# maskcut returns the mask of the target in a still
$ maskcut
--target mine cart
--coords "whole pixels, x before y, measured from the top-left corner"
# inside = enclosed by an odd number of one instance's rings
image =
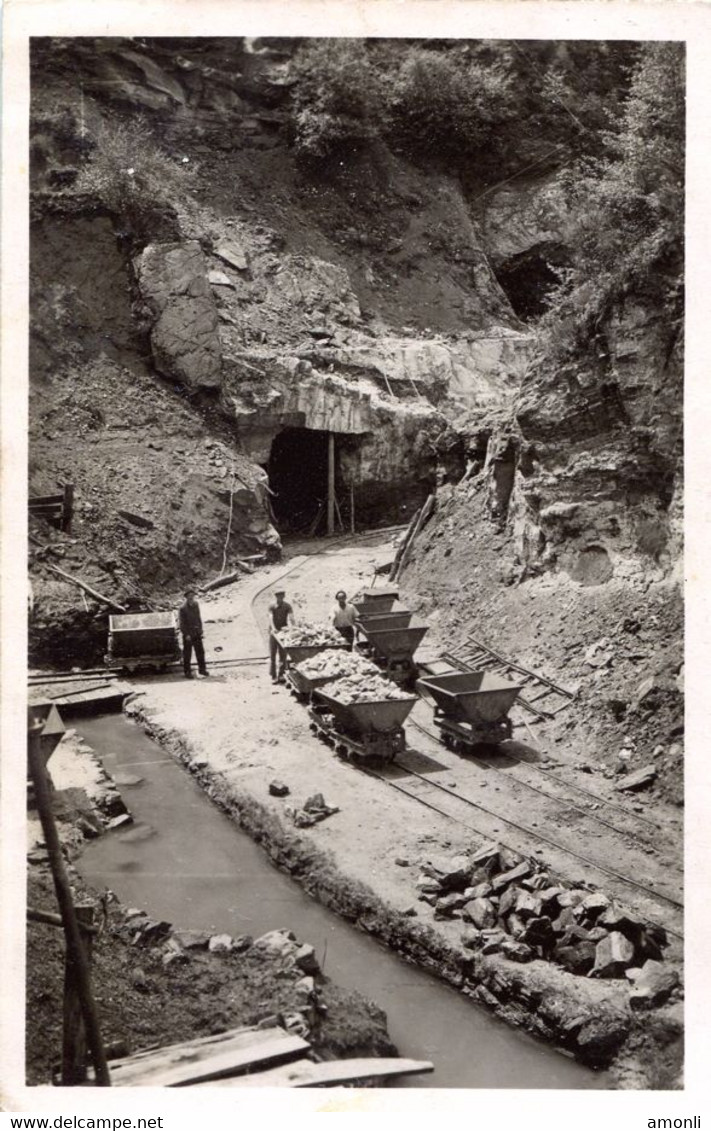
[[[327,649],[347,649],[348,645],[345,640],[341,643],[326,642],[318,644],[283,644],[276,636],[277,643],[282,665],[288,675],[293,665],[297,664]]]
[[[497,744],[511,737],[512,725],[508,714],[522,688],[486,670],[464,673],[453,673],[421,679],[416,684],[417,692],[435,704],[434,721],[439,730],[442,743],[450,749],[460,750],[483,744]]]
[[[370,612],[389,612],[399,597],[399,589],[369,589],[364,591],[357,597],[352,602],[359,615]]]
[[[131,672],[140,669],[162,670],[182,657],[178,632],[177,615],[174,611],[136,613],[110,616],[108,648],[105,658],[107,666],[125,669]]]
[[[415,697],[346,703],[323,690],[317,690],[314,694],[314,706],[310,709],[311,727],[335,748],[336,753],[347,758],[392,761],[397,753],[405,750],[406,744],[403,723],[417,701]]]
[[[378,628],[385,630],[400,628],[407,628],[412,620],[413,614],[410,610],[404,609],[400,611],[392,610],[388,612],[365,612],[358,616],[357,625],[359,629],[366,627],[371,629]]]
[[[337,650],[341,655],[333,658],[337,661],[333,669],[325,672],[305,671],[303,664],[293,665],[286,670],[285,675],[286,683],[296,698],[303,701],[311,700],[315,691],[341,678],[345,675],[360,673],[366,675],[379,674],[377,667],[370,661],[356,653],[343,653],[344,645]],[[351,661],[358,666],[355,670],[348,671]]]
[[[364,623],[361,630],[367,644],[369,654],[388,677],[399,683],[407,683],[416,673],[413,656],[429,628],[426,624],[411,624],[407,627],[387,629],[379,627],[371,627],[368,623]]]

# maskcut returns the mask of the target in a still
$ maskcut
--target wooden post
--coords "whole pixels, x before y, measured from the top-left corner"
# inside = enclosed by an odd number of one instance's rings
[[[327,535],[331,537],[334,533],[334,509],[335,487],[335,438],[333,433],[329,431],[328,438],[328,473],[327,496]]]
[[[65,972],[63,1014],[63,1034],[61,1079],[63,1085],[70,1086],[84,1083],[87,1075],[87,1047],[86,1030],[83,1017],[76,964],[71,951],[67,948],[65,960]],[[92,942],[94,907],[90,904],[77,905],[75,910],[80,929],[87,967],[90,968],[92,956]],[[87,926],[92,928],[92,933],[81,929]]]
[[[41,722],[30,727],[28,757],[36,804],[40,819],[64,929],[67,954],[71,953],[78,996],[80,1001],[89,1047],[91,1051],[97,1086],[110,1086],[110,1079],[90,983],[88,963],[74,906],[71,891],[62,856],[60,843],[52,810],[48,780],[40,743],[43,726]]]
[[[351,533],[354,534],[355,532],[354,497],[354,486],[353,481],[351,478],[350,489],[350,525]]]
[[[62,523],[61,527],[64,532],[70,533],[72,524],[73,512],[74,484],[64,484],[63,508]]]

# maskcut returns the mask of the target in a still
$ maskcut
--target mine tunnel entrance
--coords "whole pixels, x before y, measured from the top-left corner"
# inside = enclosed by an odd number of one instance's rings
[[[326,530],[326,505],[328,489],[328,432],[295,427],[289,427],[277,434],[272,443],[268,462],[265,466],[269,479],[271,506],[275,523],[280,533],[320,533]]]
[[[548,307],[548,298],[560,281],[556,268],[569,265],[570,258],[564,246],[553,243],[543,243],[496,266],[495,271],[496,277],[506,294],[516,315],[524,322],[535,321],[545,313]]]

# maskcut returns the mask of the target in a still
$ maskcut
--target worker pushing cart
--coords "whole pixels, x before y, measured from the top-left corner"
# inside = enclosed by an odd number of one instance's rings
[[[285,599],[285,590],[276,590],[275,595],[275,603],[269,607],[269,633],[270,674],[273,682],[282,682],[284,677],[285,662],[283,652],[280,651],[276,634],[287,626],[294,624],[294,615],[292,606]],[[277,675],[277,657],[279,657],[279,669]]]
[[[333,610],[331,618],[332,624],[348,643],[349,650],[352,651],[354,642],[357,616],[357,612],[354,605],[348,602],[346,592],[341,590],[336,593],[336,605]]]

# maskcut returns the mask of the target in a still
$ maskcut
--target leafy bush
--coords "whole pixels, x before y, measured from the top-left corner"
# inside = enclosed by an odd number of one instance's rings
[[[465,162],[483,151],[490,142],[497,126],[514,115],[514,99],[506,76],[496,68],[460,61],[433,50],[410,50],[394,80],[388,101],[388,132],[393,142],[415,156],[435,159],[458,168]]]
[[[674,335],[680,330],[682,314],[684,137],[683,49],[678,44],[652,44],[645,47],[634,75],[618,129],[603,135],[604,156],[580,161],[560,177],[577,224],[572,240],[573,264],[550,299],[553,309],[547,321],[552,333],[548,348],[559,355],[570,353],[594,342],[611,314],[630,294],[651,304],[666,319]],[[564,335],[560,334],[561,325],[568,327]]]
[[[189,191],[195,180],[197,169],[173,158],[159,147],[148,124],[139,118],[131,122],[103,123],[94,139],[94,149],[88,162],[82,169],[76,183],[77,190],[92,196],[116,216],[125,218],[171,208],[180,203]]]
[[[294,74],[298,81],[294,98],[293,115],[293,131],[295,148],[300,156],[309,159],[331,157],[344,150],[362,146],[376,134],[373,124],[377,103],[377,77],[370,65],[364,42],[352,39],[308,40],[295,61]]]

